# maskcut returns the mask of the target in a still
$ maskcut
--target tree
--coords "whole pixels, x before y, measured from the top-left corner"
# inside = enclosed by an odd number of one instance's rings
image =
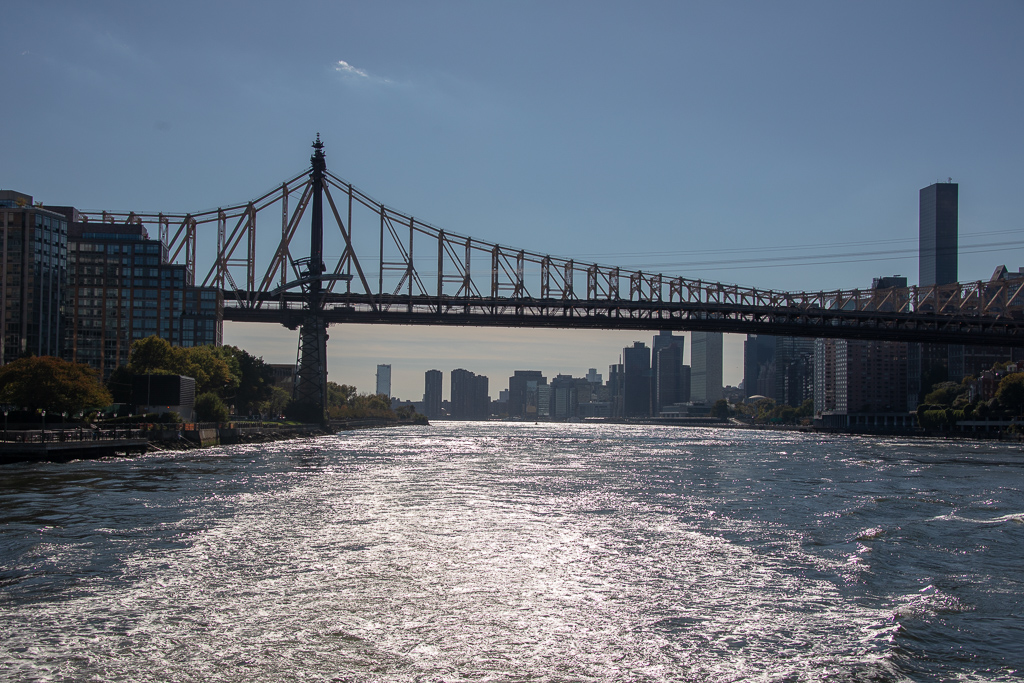
[[[166,340],[155,336],[133,341],[127,367],[131,375],[154,374],[171,374],[188,376],[195,379],[197,393],[204,393],[210,391],[223,392],[238,386],[240,371],[232,353],[222,351],[213,346],[183,347],[174,347]]]
[[[340,385],[334,382],[327,382],[327,402],[329,408],[347,406],[357,394],[357,389],[353,386],[342,384]]]
[[[728,418],[730,413],[728,401],[725,399],[718,399],[713,405],[711,409],[711,415],[718,418],[723,419]]]
[[[811,397],[803,401],[797,410],[797,417],[802,418],[812,417],[814,414],[814,401]]]
[[[165,339],[155,336],[145,338],[134,341],[131,346],[128,367],[132,374],[138,375],[145,374],[173,374],[176,365],[175,354],[175,348]]]
[[[1001,380],[995,396],[999,403],[1014,415],[1018,415],[1024,412],[1024,371],[1007,375]]]
[[[265,407],[270,416],[275,419],[283,414],[286,407],[291,400],[291,395],[284,389],[280,387],[274,386],[270,397],[267,401]]]
[[[235,390],[235,406],[238,413],[250,414],[261,411],[269,401],[272,395],[274,387],[274,376],[273,369],[261,359],[254,356],[240,348],[232,346],[223,346],[221,350],[231,356],[232,362],[238,367],[238,381]]]
[[[967,391],[967,388],[956,382],[947,381],[936,384],[931,392],[925,396],[924,403],[931,404],[952,405],[959,395]]]
[[[83,364],[64,361],[54,357],[44,356],[18,359],[0,368],[0,401],[31,410],[43,409],[57,413],[66,412],[70,414],[105,407],[113,402],[110,392],[102,386],[95,371]]]
[[[238,386],[238,375],[233,373],[229,364],[222,353],[215,347],[207,345],[201,346],[175,349],[176,364],[172,369],[174,373],[193,377],[196,381],[196,393],[216,392],[222,397],[225,391],[230,391]]]
[[[212,392],[207,392],[197,396],[194,406],[195,413],[198,421],[207,422],[222,422],[227,421],[229,414],[228,409],[221,398]]]

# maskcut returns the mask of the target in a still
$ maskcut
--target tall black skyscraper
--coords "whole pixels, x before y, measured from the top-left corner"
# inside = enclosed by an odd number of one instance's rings
[[[950,182],[934,184],[920,190],[919,219],[919,286],[925,286],[950,284],[958,281],[958,185]],[[949,346],[937,344],[910,344],[908,348],[909,377],[908,382],[908,405],[919,402],[935,383],[949,379],[951,359],[955,377],[963,366],[963,347],[957,345]]]
[[[426,371],[425,376],[424,411],[427,418],[437,418],[441,417],[443,378],[443,373],[439,370],[434,369]]]
[[[919,285],[924,286],[950,284],[958,281],[958,183],[935,183],[920,190],[919,221]]]
[[[683,357],[685,337],[681,335],[677,336],[670,331],[661,331],[653,339],[651,353],[651,415],[657,415],[663,407],[682,401],[679,383]],[[661,351],[670,347],[675,347],[676,353],[668,353],[665,357],[670,366],[661,366]]]
[[[634,342],[633,347],[624,347],[623,352],[623,417],[648,417],[651,413],[651,358],[650,349],[641,342]]]
[[[488,378],[463,369],[456,369],[451,371],[451,419],[486,420],[489,413]]]
[[[510,417],[526,417],[530,419],[536,419],[537,415],[536,394],[536,385],[547,385],[547,380],[540,371],[532,370],[515,370],[513,376],[509,378],[509,394],[507,410]],[[531,383],[534,388],[532,397],[529,387]]]
[[[775,336],[760,334],[748,334],[744,346],[744,395],[747,399],[751,396],[761,394],[766,396],[758,386],[758,379],[765,366],[772,362],[775,356]]]

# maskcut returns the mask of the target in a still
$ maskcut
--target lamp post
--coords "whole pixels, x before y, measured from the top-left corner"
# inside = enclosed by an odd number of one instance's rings
[[[42,419],[41,440],[43,442],[45,442],[45,421],[46,411],[44,408],[41,412]]]
[[[4,440],[7,441],[8,431],[8,415],[9,409],[5,406],[3,410],[4,418]]]

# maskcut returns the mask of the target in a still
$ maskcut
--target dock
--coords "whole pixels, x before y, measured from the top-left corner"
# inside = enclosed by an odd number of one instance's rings
[[[141,429],[92,429],[84,428],[48,430],[6,430],[0,438],[0,463],[35,461],[59,461],[141,453],[147,450],[149,440]]]

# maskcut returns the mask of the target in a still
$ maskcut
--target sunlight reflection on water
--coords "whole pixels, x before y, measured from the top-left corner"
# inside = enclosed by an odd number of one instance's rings
[[[973,609],[945,588],[878,583],[893,558],[882,552],[902,530],[895,516],[879,515],[878,488],[863,471],[900,467],[890,462],[868,463],[843,451],[849,446],[800,435],[625,427],[443,424],[428,428],[351,433],[319,440],[199,454],[82,465],[101,473],[97,488],[14,559],[4,603],[7,672],[27,680],[222,681],[399,681],[928,680],[928,672],[910,675],[900,626]],[[906,492],[888,491],[900,506],[931,509],[936,503],[909,502]],[[106,508],[109,492],[128,486],[128,498]],[[148,516],[132,521],[129,506],[147,506]],[[932,500],[946,500],[949,494],[927,487]],[[145,492],[129,490],[135,481],[147,481]],[[27,592],[32,581],[51,590]]]

